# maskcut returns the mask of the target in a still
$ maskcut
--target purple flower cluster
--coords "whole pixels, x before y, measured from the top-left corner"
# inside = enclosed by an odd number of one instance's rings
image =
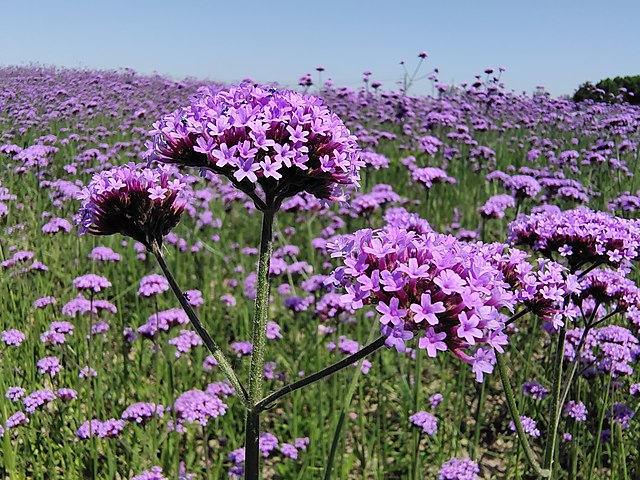
[[[207,425],[210,419],[219,417],[225,414],[228,406],[223,402],[218,397],[197,389],[193,389],[183,393],[175,400],[173,408],[178,422],[176,429],[180,430],[184,429],[184,423],[198,423],[203,426]]]
[[[565,404],[564,409],[564,413],[578,422],[582,422],[586,421],[587,417],[588,411],[584,403],[571,400]]]
[[[175,354],[176,358],[180,358],[184,354],[190,352],[193,347],[202,345],[203,343],[201,337],[197,333],[190,330],[181,330],[179,335],[169,340],[167,343],[177,348]]]
[[[444,463],[438,472],[438,480],[478,480],[478,475],[480,472],[478,465],[469,458],[451,458]]]
[[[433,231],[428,221],[422,218],[417,214],[408,212],[405,208],[401,207],[391,208],[385,213],[384,220],[387,225],[409,231],[414,232],[419,235],[428,233]]]
[[[180,308],[173,308],[167,310],[161,311],[156,314],[151,315],[144,324],[137,328],[137,332],[143,336],[149,338],[153,338],[160,331],[169,331],[173,326],[189,324],[189,320],[185,312]]]
[[[6,429],[9,430],[17,427],[23,425],[27,424],[31,421],[23,412],[19,411],[7,418],[5,425]]]
[[[43,389],[35,391],[23,399],[23,403],[27,412],[32,413],[38,409],[42,408],[48,404],[56,399],[55,393],[48,389]]]
[[[155,417],[162,418],[164,414],[164,408],[162,405],[148,402],[137,402],[127,407],[123,412],[121,416],[122,420],[143,424]]]
[[[99,292],[107,288],[111,287],[112,284],[105,277],[94,274],[88,274],[75,278],[73,281],[74,286],[80,291],[87,290],[95,292]]]
[[[362,151],[360,154],[360,160],[364,163],[363,167],[372,169],[377,170],[389,168],[390,162],[388,158],[381,154],[373,151]]]
[[[39,309],[45,308],[46,306],[55,304],[57,302],[56,301],[55,297],[51,296],[46,296],[38,299],[34,301],[33,306],[34,308]]]
[[[169,283],[163,275],[153,274],[145,276],[141,279],[137,295],[144,297],[152,297],[169,289]]]
[[[532,381],[530,382],[525,382],[522,386],[522,390],[523,394],[532,398],[535,400],[542,400],[549,394],[549,390],[537,382]]]
[[[71,223],[67,220],[62,218],[53,218],[46,224],[42,228],[42,232],[48,234],[53,234],[61,232],[67,232],[67,233],[71,231],[72,227]]]
[[[99,299],[92,302],[80,294],[78,296],[64,305],[62,309],[62,313],[75,318],[78,314],[83,315],[90,313],[98,314],[103,311],[107,311],[111,313],[117,313],[117,308],[108,301]]]
[[[284,442],[281,444],[275,435],[266,432],[260,434],[259,441],[259,449],[263,458],[269,458],[279,453],[284,457],[294,460],[298,459],[299,451],[306,451],[309,444],[309,438],[305,437],[295,439],[293,444]],[[240,448],[233,451],[228,455],[227,460],[232,464],[228,472],[229,478],[236,479],[240,479],[244,476],[245,448]]]
[[[427,189],[431,189],[434,184],[444,183],[455,184],[456,182],[455,178],[450,176],[442,169],[434,167],[423,167],[425,168],[410,167],[411,177],[413,181],[422,185]]]
[[[131,478],[131,480],[168,480],[168,478],[163,475],[163,471],[162,467],[158,466],[153,466],[150,470],[144,471],[138,475]]]
[[[55,394],[57,398],[63,401],[68,402],[76,399],[77,397],[77,391],[73,389],[69,388],[61,388],[57,390],[56,390]]]
[[[9,387],[5,395],[6,398],[14,402],[16,402],[21,398],[23,397],[26,392],[27,391],[23,388],[19,387]]]
[[[640,225],[637,221],[614,217],[606,213],[582,208],[551,214],[539,213],[520,217],[509,225],[509,238],[512,243],[527,245],[547,256],[551,256],[555,252],[562,252],[567,259],[572,270],[589,263],[602,263],[615,267],[626,266],[638,256],[640,243]]]
[[[121,255],[115,252],[111,248],[104,246],[97,246],[89,253],[88,257],[92,260],[100,262],[116,262],[121,260]]]
[[[573,302],[587,314],[591,313],[592,309],[588,306],[608,307],[613,312],[626,314],[627,318],[640,330],[640,290],[634,282],[626,277],[622,272],[600,269],[596,269],[587,274],[580,282],[581,290],[579,295],[573,297]]]
[[[19,346],[26,338],[25,334],[19,330],[15,329],[11,329],[2,332],[2,341],[8,346]]]
[[[380,314],[381,331],[387,338],[387,345],[404,352],[406,341],[413,338],[415,332],[424,332],[418,343],[419,348],[426,350],[429,356],[435,357],[438,351],[450,350],[462,360],[472,365],[477,380],[482,382],[483,374],[492,372],[495,361],[494,349],[500,352],[507,341],[500,309],[504,307],[513,310],[515,300],[501,271],[493,265],[481,250],[472,245],[459,242],[454,237],[433,233],[420,235],[393,227],[374,231],[366,229],[337,239],[328,246],[334,257],[342,257],[345,265],[337,268],[326,282],[345,287],[347,292],[341,300],[357,310],[367,304],[377,304],[376,309]]]
[[[635,372],[633,366],[640,357],[640,341],[626,328],[613,325],[589,330],[585,339],[583,348],[580,353],[580,362],[584,367],[583,376],[590,376],[610,373],[615,378],[624,375],[631,375]],[[584,329],[579,328],[567,330],[567,342],[565,348],[565,357],[572,362],[576,356],[576,349],[583,335]]]
[[[70,335],[73,333],[74,327],[71,323],[64,321],[58,321],[56,322],[51,322],[49,329],[43,333],[40,337],[40,339],[43,343],[53,345],[60,345],[66,342],[66,335]]]
[[[506,281],[512,288],[517,301],[522,304],[544,320],[551,322],[552,327],[557,329],[564,324],[564,317],[572,318],[576,315],[573,310],[565,307],[565,298],[580,291],[580,285],[575,275],[569,275],[567,269],[558,263],[543,259],[538,259],[537,268],[527,261],[529,255],[522,251],[515,248],[508,248],[503,244],[495,243],[493,244],[482,245],[478,247],[496,267],[502,271]]]
[[[262,189],[267,203],[275,202],[278,208],[283,199],[305,191],[319,198],[342,199],[340,185],[359,185],[359,169],[363,164],[359,157],[355,139],[337,116],[329,111],[318,98],[296,92],[243,84],[225,91],[217,91],[212,88],[203,88],[189,105],[163,117],[152,128],[153,142],[148,145],[147,158],[158,161],[207,168],[230,179],[241,190],[251,194],[258,184]]]
[[[151,169],[129,164],[104,171],[95,175],[89,185],[77,195],[82,202],[78,217],[81,233],[88,232],[97,235],[109,235],[117,233],[134,238],[148,248],[154,240],[160,244],[163,238],[178,222],[182,213],[187,205],[188,196],[186,190],[186,186],[181,177],[171,180],[172,169],[167,167]]]
[[[499,219],[505,217],[505,210],[508,208],[515,208],[515,200],[513,196],[504,194],[501,194],[490,197],[484,205],[477,210],[483,218],[490,219]]]
[[[620,402],[617,402],[613,404],[610,412],[607,412],[607,417],[611,419],[620,425],[624,429],[629,428],[631,419],[636,415],[634,409],[625,404]]]
[[[422,428],[423,432],[429,436],[437,434],[438,429],[438,425],[437,418],[432,414],[425,411],[420,411],[409,417],[410,422],[414,425],[418,427]]]
[[[533,198],[539,194],[542,188],[538,181],[534,177],[527,175],[515,175],[508,178],[505,183],[505,186],[510,189],[516,199]]]
[[[93,437],[104,438],[114,438],[118,437],[127,424],[124,420],[112,418],[104,421],[96,419],[85,421],[75,433],[75,434],[78,439],[85,440]]]
[[[520,416],[521,424],[522,422],[523,431],[527,434],[533,437],[540,437],[540,432],[535,421],[529,417],[525,416]],[[509,429],[514,432],[516,431],[515,423],[512,420],[509,425]]]
[[[39,360],[36,365],[37,365],[40,374],[46,374],[53,378],[62,368],[59,358],[51,356],[52,357],[45,357]]]

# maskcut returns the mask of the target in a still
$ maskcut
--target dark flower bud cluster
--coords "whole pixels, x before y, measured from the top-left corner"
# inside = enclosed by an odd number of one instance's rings
[[[81,233],[91,233],[97,235],[108,235],[119,233],[133,238],[149,248],[154,241],[161,245],[163,239],[178,222],[187,204],[188,196],[185,182],[179,177],[171,180],[172,168],[162,167],[151,169],[132,164],[128,164],[96,174],[88,186],[84,188],[77,197],[83,202],[77,219]]]
[[[153,141],[148,143],[147,159],[205,168],[230,179],[233,184],[256,200],[254,193],[259,185],[265,196],[255,205],[259,208],[277,208],[284,199],[302,192],[308,192],[319,198],[337,200],[344,199],[344,185],[359,186],[359,170],[363,165],[355,139],[338,116],[330,112],[319,98],[291,91],[243,84],[225,91],[203,88],[189,105],[163,117],[155,123],[152,131]]]

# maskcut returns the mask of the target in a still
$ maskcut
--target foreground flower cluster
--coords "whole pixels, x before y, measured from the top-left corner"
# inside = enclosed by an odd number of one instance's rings
[[[420,235],[393,226],[378,230],[365,229],[339,238],[329,246],[333,257],[343,257],[344,265],[337,268],[328,281],[347,290],[341,301],[357,309],[369,304],[375,304],[380,315],[381,331],[387,338],[387,345],[401,352],[405,350],[405,342],[420,333],[418,347],[425,350],[430,357],[435,357],[438,351],[451,351],[461,359],[471,365],[478,381],[482,381],[484,373],[492,373],[495,360],[495,350],[502,352],[508,338],[504,330],[504,316],[499,310],[503,308],[513,311],[516,300],[502,272],[477,247],[457,241],[454,237],[435,233]]]
[[[262,199],[267,205],[275,198],[278,205],[284,199],[306,190],[317,197],[336,200],[344,198],[343,185],[359,185],[359,168],[365,164],[358,157],[358,148],[355,140],[338,116],[330,112],[319,98],[291,91],[282,91],[267,87],[260,87],[244,84],[225,91],[203,88],[189,105],[165,116],[153,125],[153,142],[149,143],[147,157],[151,160],[205,168],[226,176],[239,188],[247,193],[252,193],[259,185],[266,196]]]

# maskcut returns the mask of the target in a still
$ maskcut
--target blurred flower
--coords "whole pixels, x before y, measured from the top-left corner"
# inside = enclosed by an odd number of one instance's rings
[[[469,458],[451,458],[444,463],[438,472],[438,480],[478,480],[478,475],[480,472],[478,465]]]
[[[410,422],[415,425],[421,428],[428,436],[432,436],[436,434],[438,430],[438,425],[437,418],[432,414],[424,411],[420,411],[409,417]]]
[[[169,289],[169,283],[163,275],[153,274],[145,276],[141,279],[139,288],[137,294],[138,296],[147,297],[152,297]]]

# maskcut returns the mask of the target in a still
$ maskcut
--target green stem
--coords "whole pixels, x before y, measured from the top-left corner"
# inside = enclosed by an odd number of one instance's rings
[[[360,363],[356,372],[352,378],[347,394],[344,400],[343,406],[335,428],[329,456],[327,460],[324,477],[324,480],[330,480],[341,432],[344,424],[346,414],[355,391],[356,386],[361,374],[360,368],[362,364]],[[364,347],[359,351],[343,360],[334,364],[318,373],[323,372],[348,360],[347,366],[357,361],[363,358],[368,354],[380,348],[384,345],[385,337],[379,337],[376,341],[371,341],[375,334],[378,328],[377,322],[372,325],[367,341],[368,345]],[[356,358],[354,358],[362,352],[365,353]]]
[[[537,476],[543,478],[548,478],[551,474],[550,470],[541,468],[536,459],[534,453],[531,448],[523,428],[520,418],[520,414],[515,401],[515,398],[503,360],[502,355],[496,355],[496,361],[505,394],[507,404],[514,422],[519,440],[527,460],[529,464],[533,469]]]
[[[566,334],[566,326],[562,326],[557,339],[556,349],[556,353],[552,371],[553,377],[553,382],[551,404],[551,416],[547,433],[543,467],[552,473],[555,449],[557,438],[557,432],[561,407],[560,400],[561,393],[562,373],[564,350]]]
[[[239,380],[225,355],[204,327],[171,273],[163,257],[158,244],[155,241],[151,246],[151,251],[156,258],[175,295],[191,322],[194,328],[203,341],[205,345],[217,361],[220,368],[235,389],[245,407],[249,408],[248,396],[244,387]]]
[[[311,375],[309,375],[293,383],[284,386],[266,397],[256,404],[256,408],[261,411],[267,408],[280,398],[285,395],[329,376],[351,365],[384,346],[386,337],[382,336],[351,355]]]
[[[270,289],[269,274],[270,263],[273,247],[273,225],[275,213],[267,210],[263,212],[260,250],[257,277],[257,284],[254,314],[252,329],[252,348],[249,390],[249,399],[252,406],[256,404],[262,395],[263,374],[266,339],[266,327],[268,319],[268,313]]]
[[[481,428],[482,426],[482,412],[486,395],[486,385],[488,381],[489,377],[486,377],[484,381],[481,385],[477,396],[478,398],[476,413],[475,418],[475,424],[473,441],[471,455],[472,458],[479,458],[478,452]]]
[[[593,455],[591,459],[589,471],[587,479],[591,480],[593,472],[595,468],[598,457],[598,452],[600,448],[602,430],[604,422],[605,415],[608,403],[611,389],[611,381],[612,377],[611,372],[608,378],[606,393],[604,400],[602,404],[602,408],[600,412],[598,423],[598,429],[596,435],[596,445],[593,451]]]
[[[273,247],[273,225],[275,217],[275,209],[264,209],[263,214],[257,280],[256,296],[252,329],[252,349],[249,386],[249,402],[251,406],[246,418],[245,437],[245,480],[259,480],[259,433],[260,409],[257,405],[262,396],[264,361],[266,345],[266,329],[268,318],[270,287],[269,275],[270,263]]]

